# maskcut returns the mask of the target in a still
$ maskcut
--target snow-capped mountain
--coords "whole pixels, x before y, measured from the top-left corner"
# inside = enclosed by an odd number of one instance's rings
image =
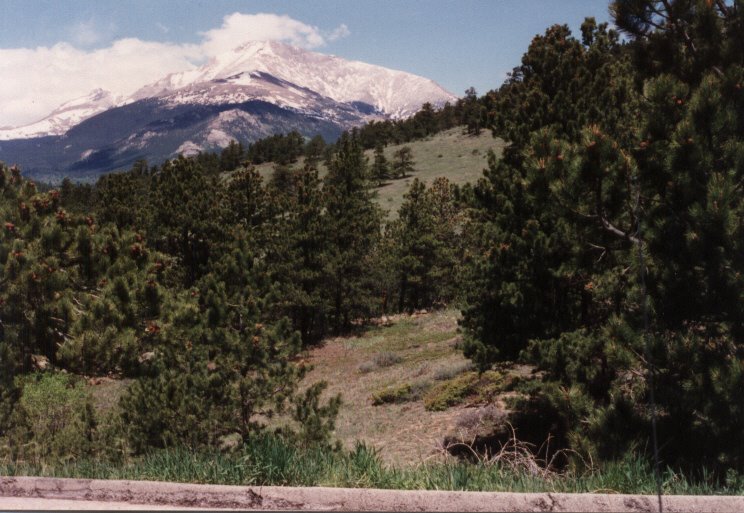
[[[24,139],[65,134],[68,130],[86,119],[111,108],[122,100],[114,96],[111,92],[100,89],[96,89],[87,95],[67,102],[61,105],[42,120],[21,127],[0,129],[0,140]]]
[[[117,98],[105,91],[97,90],[85,97],[66,103],[42,121],[20,128],[0,130],[0,160],[20,164],[27,174],[53,182],[64,176],[89,180],[105,172],[129,167],[135,160],[143,159],[156,164],[178,154],[191,154],[223,148],[233,139],[246,143],[271,135],[295,130],[307,137],[321,135],[327,140],[334,140],[345,130],[375,119],[402,118],[415,114],[426,101],[436,106],[457,98],[430,80],[403,72],[316,53],[275,42],[251,42],[214,58],[199,68],[169,75],[125,98]]]
[[[335,56],[316,53],[276,41],[251,41],[212,59],[205,65],[190,71],[171,74],[156,82],[144,87],[132,95],[131,100],[157,97],[194,84],[250,76],[250,72],[262,72],[282,80],[296,84],[339,102],[361,102],[371,105],[388,117],[403,118],[413,115],[426,101],[439,106],[448,101],[453,101],[457,98],[431,80],[408,73],[356,61],[350,61]]]

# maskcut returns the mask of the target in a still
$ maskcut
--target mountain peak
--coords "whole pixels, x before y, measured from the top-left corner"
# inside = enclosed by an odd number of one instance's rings
[[[363,102],[373,106],[380,112],[392,118],[405,118],[417,112],[425,101],[439,106],[448,101],[454,101],[456,97],[431,80],[408,73],[361,62],[348,60],[335,56],[315,52],[277,41],[248,41],[227,52],[216,56],[204,65],[194,70],[171,74],[156,82],[142,88],[132,96],[133,100],[167,95],[179,89],[205,82],[227,79],[252,72],[262,72],[277,78],[309,89],[338,102]]]

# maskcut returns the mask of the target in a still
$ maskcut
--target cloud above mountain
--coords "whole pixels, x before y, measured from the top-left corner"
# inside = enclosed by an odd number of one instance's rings
[[[19,126],[41,119],[62,103],[74,98],[83,96],[96,88],[106,89],[117,95],[128,95],[143,86],[171,72],[187,70],[203,63],[210,58],[251,40],[276,40],[307,48],[317,48],[349,34],[349,30],[344,24],[327,31],[287,16],[268,13],[247,14],[234,13],[224,17],[221,26],[199,33],[200,41],[194,44],[178,44],[129,38],[118,39],[103,48],[87,49],[83,47],[95,42],[98,35],[97,28],[89,22],[80,25],[78,34],[73,30],[69,42],[60,42],[50,47],[24,48],[0,48],[0,122],[0,126]]]

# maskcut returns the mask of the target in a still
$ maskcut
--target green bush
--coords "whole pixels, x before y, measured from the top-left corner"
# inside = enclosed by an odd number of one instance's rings
[[[424,398],[425,408],[430,411],[441,411],[461,403],[468,397],[473,397],[477,403],[492,402],[499,393],[503,391],[504,383],[503,375],[495,371],[480,373],[474,371],[462,374],[456,377],[442,382],[435,386]]]
[[[21,393],[16,413],[18,422],[11,435],[18,457],[36,461],[47,458],[63,459],[72,459],[92,453],[96,427],[95,416],[90,398],[83,381],[66,374],[41,373],[27,376],[16,381]]]
[[[372,396],[372,401],[373,405],[379,405],[391,403],[400,403],[412,400],[412,386],[407,383],[401,385],[384,388],[376,392]]]
[[[450,407],[461,403],[467,396],[472,395],[475,391],[475,387],[478,381],[478,374],[475,372],[469,372],[460,376],[443,382],[435,386],[424,398],[424,403],[426,410],[433,411],[442,411]]]

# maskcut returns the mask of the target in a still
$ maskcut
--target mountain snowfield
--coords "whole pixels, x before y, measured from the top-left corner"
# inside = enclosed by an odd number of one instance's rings
[[[398,119],[412,116],[426,101],[438,106],[458,98],[430,79],[358,61],[350,61],[331,55],[316,53],[276,41],[251,41],[213,58],[207,64],[192,70],[170,74],[160,80],[143,87],[128,97],[117,97],[111,92],[97,89],[85,96],[66,102],[43,119],[25,126],[0,128],[0,141],[62,135],[75,125],[106,110],[145,99],[167,97],[170,103],[214,104],[223,103],[240,103],[250,99],[262,98],[277,105],[300,109],[307,106],[306,102],[280,95],[274,97],[266,91],[245,91],[245,86],[258,85],[254,79],[258,73],[267,74],[304,89],[300,96],[310,91],[342,103],[360,102],[370,105],[383,117]],[[203,87],[210,82],[214,88]],[[297,89],[288,92],[298,93]]]
[[[24,139],[64,134],[71,128],[84,120],[111,108],[121,103],[122,99],[114,96],[111,92],[100,89],[96,89],[87,95],[69,101],[61,105],[42,120],[18,128],[0,128],[0,140]]]
[[[213,58],[201,67],[168,75],[124,98],[99,89],[86,96],[65,103],[44,119],[24,127],[0,129],[0,161],[20,164],[27,175],[50,182],[57,182],[66,176],[79,180],[93,180],[102,173],[126,168],[141,158],[155,164],[180,154],[188,155],[225,148],[232,139],[248,143],[267,136],[296,130],[305,137],[321,135],[328,141],[334,140],[345,130],[377,119],[403,119],[416,113],[425,102],[439,107],[458,98],[431,80],[404,72],[317,53],[274,41],[253,41]]]
[[[236,79],[250,72],[262,72],[294,84],[298,84],[319,94],[340,102],[361,102],[371,105],[388,117],[395,119],[408,117],[416,113],[424,102],[442,106],[446,101],[456,101],[456,97],[431,80],[411,74],[357,61],[350,61],[334,56],[312,52],[277,41],[251,41],[213,59],[203,66],[194,70],[171,74],[156,82],[144,87],[132,95],[133,100],[162,96],[191,85],[211,81]]]

